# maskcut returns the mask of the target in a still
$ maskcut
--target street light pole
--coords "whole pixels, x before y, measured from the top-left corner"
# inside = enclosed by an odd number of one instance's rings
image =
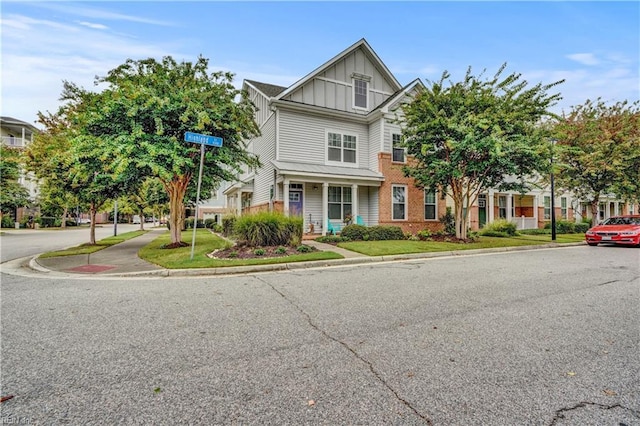
[[[555,204],[555,195],[554,180],[553,161],[554,147],[556,141],[552,139],[551,163],[550,179],[551,193],[551,240],[556,242],[556,225]]]
[[[117,236],[117,232],[118,214],[118,209],[117,198],[114,202],[114,236]]]

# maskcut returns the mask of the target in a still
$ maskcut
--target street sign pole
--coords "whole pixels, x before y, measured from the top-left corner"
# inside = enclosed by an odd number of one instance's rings
[[[195,242],[196,233],[198,221],[198,207],[200,199],[200,192],[202,179],[203,165],[204,161],[205,145],[201,143],[201,152],[199,173],[198,177],[197,192],[195,210],[195,216],[193,225],[192,242],[190,260],[193,260],[194,256]]]

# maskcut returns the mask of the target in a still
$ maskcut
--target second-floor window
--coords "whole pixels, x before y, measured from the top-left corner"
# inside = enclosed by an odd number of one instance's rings
[[[392,158],[392,162],[396,162],[405,163],[405,149],[401,146],[402,138],[400,134],[392,134],[392,145],[393,143],[392,151],[393,149]]]
[[[329,132],[328,135],[328,152],[327,157],[330,162],[356,163],[356,152],[357,140],[356,136]]]

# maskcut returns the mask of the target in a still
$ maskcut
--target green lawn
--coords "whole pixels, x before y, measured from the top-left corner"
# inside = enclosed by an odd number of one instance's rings
[[[94,246],[87,243],[74,247],[62,250],[49,252],[43,254],[38,257],[43,258],[77,255],[93,253],[108,247],[138,236],[143,234],[147,231],[140,231],[139,230],[125,233],[115,236],[108,237],[99,241],[98,240]]]
[[[205,256],[215,250],[225,248],[230,244],[228,242],[207,230],[199,228],[196,233],[196,238],[193,261],[191,258],[191,243],[193,231],[189,230],[182,232],[182,241],[190,243],[188,247],[173,249],[163,249],[162,246],[170,243],[170,236],[168,232],[160,236],[140,250],[138,254],[140,258],[168,269],[209,268],[254,265],[260,265],[334,259],[343,258],[339,254],[331,252],[314,252],[275,258],[243,259],[213,259]]]
[[[463,250],[534,245],[539,245],[551,243],[551,235],[521,235],[519,236],[510,238],[488,237],[479,237],[474,243],[466,243],[423,241],[393,240],[394,241],[367,241],[347,242],[339,243],[338,246],[356,252],[371,256],[378,256],[402,254]],[[563,234],[557,236],[556,243],[567,243],[584,241],[584,234]]]

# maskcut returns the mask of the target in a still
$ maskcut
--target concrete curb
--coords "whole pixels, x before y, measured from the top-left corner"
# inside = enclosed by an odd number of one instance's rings
[[[259,265],[240,266],[216,268],[168,269],[149,271],[113,273],[90,274],[95,277],[181,277],[195,277],[218,276],[281,271],[290,271],[323,267],[348,266],[352,265],[427,259],[434,258],[468,256],[530,250],[551,249],[580,246],[586,245],[583,241],[575,243],[552,243],[541,245],[491,248],[487,249],[458,250],[450,251],[379,256],[362,256],[340,259]],[[38,264],[36,255],[29,263],[29,267],[35,271],[47,273],[52,272]],[[85,276],[89,274],[74,274],[66,273],[70,276]]]

